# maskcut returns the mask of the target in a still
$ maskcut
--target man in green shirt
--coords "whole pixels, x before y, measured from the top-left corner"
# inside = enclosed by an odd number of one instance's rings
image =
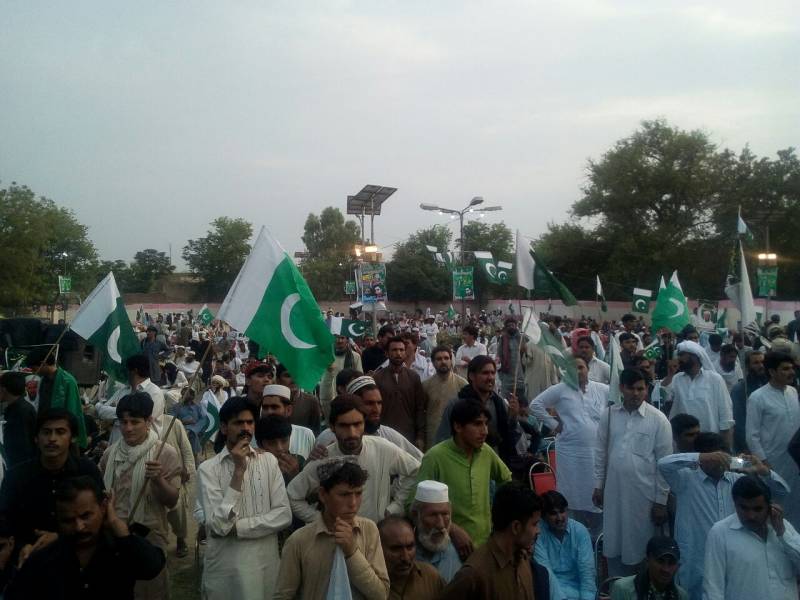
[[[511,472],[490,446],[484,444],[488,434],[489,411],[475,399],[463,399],[454,404],[449,416],[452,437],[434,446],[424,455],[418,475],[418,481],[435,480],[448,485],[452,511],[452,520],[469,534],[475,547],[485,543],[491,532],[490,480],[498,485],[511,480]]]

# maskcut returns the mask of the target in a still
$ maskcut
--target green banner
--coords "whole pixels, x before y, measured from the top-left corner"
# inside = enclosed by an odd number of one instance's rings
[[[759,296],[766,297],[771,297],[776,295],[777,287],[778,266],[773,266],[771,267],[757,267],[757,275],[759,292]]]
[[[59,292],[60,294],[64,294],[70,292],[71,292],[71,278],[63,276],[58,276]]]
[[[453,296],[455,300],[474,300],[474,288],[473,267],[458,267],[453,269]]]
[[[355,295],[356,293],[356,284],[355,280],[347,280],[345,283],[345,294],[350,295]]]

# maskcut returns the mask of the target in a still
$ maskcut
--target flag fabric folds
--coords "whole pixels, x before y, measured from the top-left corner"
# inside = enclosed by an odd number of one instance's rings
[[[211,324],[214,319],[214,315],[213,314],[205,303],[198,313],[197,317],[203,325],[207,326]]]
[[[537,257],[528,239],[523,237],[517,230],[516,266],[517,272],[517,281],[520,286],[533,291],[543,297],[551,298],[556,297],[561,299],[565,306],[574,306],[578,304],[574,296],[566,286],[555,277]]]
[[[109,272],[84,301],[70,325],[70,329],[90,343],[101,352],[103,369],[112,377],[118,381],[126,382],[128,378],[125,359],[140,352],[139,343],[134,332],[112,272]]]
[[[680,332],[691,320],[686,298],[683,293],[675,271],[666,287],[659,291],[655,307],[652,314],[652,332],[657,332],[662,328],[666,328],[675,333]]]
[[[301,388],[314,389],[325,370],[334,360],[332,336],[309,287],[291,258],[263,226],[250,253],[221,306],[218,317],[257,343],[263,351],[270,351],[283,363]]]
[[[539,323],[531,307],[523,306],[522,313],[523,333],[529,337],[533,343],[540,347],[549,357],[553,362],[558,370],[562,381],[574,389],[578,389],[578,381],[577,370],[572,357],[568,355],[562,343],[550,331],[546,322]]]
[[[728,281],[725,289],[725,293],[732,302],[739,310],[741,314],[741,328],[751,334],[758,335],[759,328],[757,319],[757,315],[748,273],[742,244],[740,239],[739,243],[738,262],[738,275],[733,273],[728,276]]]
[[[362,336],[365,334],[367,327],[367,322],[358,320],[345,319],[341,317],[331,317],[330,322],[330,332],[334,335],[341,335],[350,338],[357,338]]]
[[[597,274],[596,279],[596,295],[598,299],[599,297],[600,303],[600,310],[603,312],[608,312],[608,309],[599,277]]]

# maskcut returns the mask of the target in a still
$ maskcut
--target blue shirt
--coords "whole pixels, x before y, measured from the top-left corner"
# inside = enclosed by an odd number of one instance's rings
[[[727,470],[719,481],[712,480],[698,465],[699,453],[680,453],[661,458],[658,462],[658,468],[677,499],[674,537],[681,551],[680,568],[677,579],[692,600],[698,600],[702,597],[705,547],[709,532],[715,523],[735,513],[735,508],[731,492],[734,482],[745,475]],[[769,477],[762,478],[771,490],[773,498],[780,499],[788,495],[788,486],[781,477],[772,471]]]
[[[554,574],[561,592],[561,598],[572,600],[594,600],[596,593],[596,577],[593,552],[590,535],[585,526],[572,519],[568,519],[566,532],[561,540],[552,532],[544,519],[540,522],[541,530],[534,548],[534,555],[537,563],[546,567]]]
[[[417,540],[416,545],[416,561],[427,563],[436,568],[446,583],[450,582],[462,565],[459,555],[452,542],[442,551],[432,553],[427,550]]]

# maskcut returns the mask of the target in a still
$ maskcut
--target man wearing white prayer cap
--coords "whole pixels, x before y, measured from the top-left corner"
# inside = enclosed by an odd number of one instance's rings
[[[291,417],[293,406],[291,399],[291,391],[286,385],[270,384],[263,387],[261,407],[259,418],[263,418],[272,415],[283,416],[287,418]],[[307,460],[314,446],[315,438],[312,429],[293,424],[289,444],[289,453],[301,456]]]
[[[692,415],[700,421],[700,431],[720,433],[731,448],[733,427],[734,423],[731,398],[724,380],[716,371],[704,349],[698,343],[687,340],[678,344],[677,349],[679,364],[679,372],[674,376],[670,385],[665,388],[672,399],[670,418],[681,413]]]
[[[450,538],[449,531],[452,526],[448,489],[446,484],[431,480],[425,480],[418,483],[415,498],[410,507],[410,515],[415,528],[416,548],[416,561],[430,563],[437,571],[448,584],[462,565],[458,552]]]

